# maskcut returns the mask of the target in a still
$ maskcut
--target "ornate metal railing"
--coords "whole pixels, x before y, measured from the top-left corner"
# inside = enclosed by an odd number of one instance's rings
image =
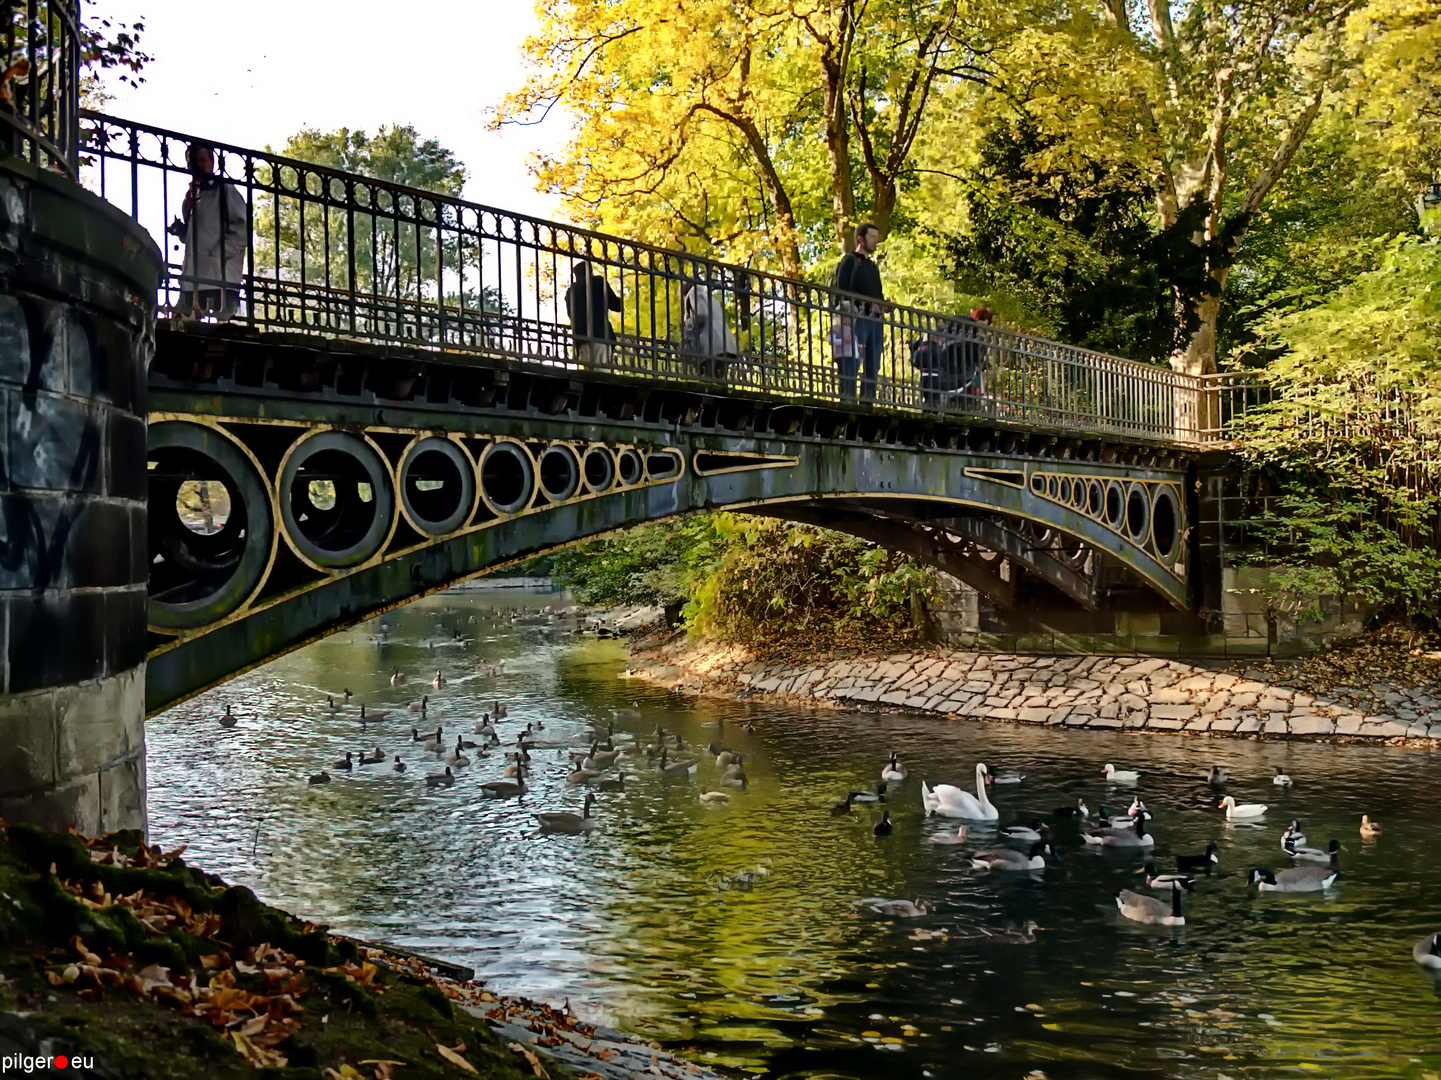
[[[961,415],[1016,425],[1196,445],[1222,441],[1229,418],[1245,406],[1249,386],[1231,377],[1199,378],[899,304],[870,309],[859,299],[817,285],[520,215],[260,151],[210,142],[217,177],[195,188],[210,209],[198,214],[184,209],[192,182],[185,155],[194,137],[87,112],[85,180],[163,241],[170,230],[172,269],[162,309],[177,318],[213,311],[262,328],[330,335],[563,367],[580,367],[668,381],[703,382],[776,398]],[[879,338],[869,380],[860,342],[869,334]],[[189,223],[205,216],[201,237]]]
[[[77,164],[80,48],[79,41],[79,0],[0,0],[0,153],[10,153],[38,164],[55,167],[74,177]]]

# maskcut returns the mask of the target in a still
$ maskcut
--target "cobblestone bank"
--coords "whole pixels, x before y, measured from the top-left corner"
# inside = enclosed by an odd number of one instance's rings
[[[1173,660],[1102,656],[1064,657],[969,653],[942,649],[874,657],[822,657],[808,664],[766,659],[741,646],[721,646],[677,639],[638,650],[628,674],[687,692],[857,708],[894,707],[986,720],[1081,728],[1249,737],[1366,740],[1434,746],[1441,737],[1441,694],[1433,687],[1387,687],[1388,712],[1360,711],[1341,695],[1318,696],[1279,684],[1261,670],[1216,671]]]

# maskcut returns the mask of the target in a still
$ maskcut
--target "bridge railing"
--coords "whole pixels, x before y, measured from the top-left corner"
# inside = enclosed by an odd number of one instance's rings
[[[78,135],[79,21],[79,0],[0,0],[0,153],[7,152],[37,164],[56,168],[73,177],[76,169]]]
[[[179,318],[214,310],[256,327],[402,344],[469,355],[505,357],[550,367],[602,370],[667,381],[707,383],[797,402],[867,403],[887,409],[958,415],[1023,426],[1192,444],[1221,441],[1241,387],[1233,381],[1204,379],[904,305],[880,305],[814,284],[513,213],[333,168],[221,143],[210,143],[218,182],[193,187],[185,154],[193,136],[86,112],[82,178],[165,242],[169,230],[171,271],[162,296],[163,313]]]

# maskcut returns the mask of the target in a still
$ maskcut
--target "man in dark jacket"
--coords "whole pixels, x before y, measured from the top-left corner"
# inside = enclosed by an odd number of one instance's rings
[[[572,281],[565,294],[565,301],[573,332],[576,362],[583,365],[604,366],[609,363],[611,343],[616,339],[608,311],[622,311],[622,302],[603,275],[592,272],[588,261],[579,261],[573,266]]]
[[[855,250],[842,257],[836,272],[836,289],[848,295],[844,299],[853,309],[854,350],[839,356],[841,395],[844,401],[856,401],[856,375],[861,373],[860,396],[863,401],[874,401],[883,341],[883,325],[880,317],[883,311],[884,299],[880,275],[873,258],[879,242],[878,227],[868,222],[858,225],[855,231]]]

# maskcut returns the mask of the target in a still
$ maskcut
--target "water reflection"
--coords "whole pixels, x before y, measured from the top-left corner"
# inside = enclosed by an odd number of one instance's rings
[[[952,722],[908,715],[789,710],[718,701],[690,702],[619,677],[625,657],[616,643],[578,636],[542,617],[490,616],[495,605],[539,611],[557,597],[508,591],[437,596],[310,646],[155,719],[148,727],[151,831],[160,844],[188,843],[196,861],[278,904],[348,932],[470,964],[498,990],[570,1001],[582,1014],[776,1076],[919,1077],[1199,1077],[1441,1078],[1441,1035],[1435,983],[1410,961],[1410,944],[1441,924],[1432,819],[1441,783],[1430,755],[1409,750],[1146,737]],[[592,726],[638,698],[643,716],[616,721],[617,736],[651,744],[658,725],[701,747],[714,739],[745,753],[749,788],[726,804],[701,804],[696,789],[715,786],[719,771],[705,758],[694,780],[659,779],[638,757],[621,756],[627,790],[598,795],[602,826],[593,836],[535,835],[532,811],[580,808],[584,792],[566,783],[565,747],[584,745]],[[1155,813],[1158,864],[1218,840],[1222,863],[1187,899],[1187,926],[1174,930],[1125,922],[1110,897],[1117,887],[1140,889],[1143,855],[1083,847],[1075,824],[1051,813],[1076,799],[1122,811],[1136,790]],[[968,785],[977,759],[1028,779],[991,789],[1003,825],[1047,819],[1062,862],[1041,872],[996,874],[970,868],[963,847],[926,842],[956,823],[921,817],[920,779]],[[521,800],[482,799],[478,783],[501,775],[498,756],[473,762],[453,788],[427,789],[422,778],[441,764],[409,737],[422,693],[432,697],[426,723],[466,733],[498,697],[510,712],[497,726],[508,743],[528,722],[543,721],[531,793]],[[1250,866],[1288,866],[1278,836],[1298,816],[1314,846],[1341,839],[1343,879],[1329,896],[1257,896],[1243,884]],[[888,801],[833,818],[827,810],[849,790],[874,790],[891,749],[911,767]],[[850,901],[868,896],[934,899],[938,913],[914,921],[853,914]],[[1260,821],[1227,823],[1205,775],[1214,763],[1227,769],[1238,801],[1271,804]],[[341,755],[380,745],[388,760],[312,788],[305,778]],[[1034,919],[1043,928],[1032,945],[1012,945],[980,933]],[[749,888],[718,889],[716,879],[761,866],[770,872]],[[1143,771],[1135,788],[1104,783],[1104,762]],[[1386,824],[1374,844],[1357,835],[1362,812]],[[972,845],[996,843],[996,825],[971,824]],[[359,704],[392,714],[361,729]],[[895,831],[877,838],[871,826],[888,807]],[[341,713],[328,713],[325,696],[355,692]],[[1269,784],[1276,765],[1296,779],[1291,790]],[[232,730],[216,723],[227,702],[242,719]],[[399,775],[387,763],[397,753],[409,768]],[[411,678],[392,687],[393,667]],[[438,667],[449,683],[429,686]]]

